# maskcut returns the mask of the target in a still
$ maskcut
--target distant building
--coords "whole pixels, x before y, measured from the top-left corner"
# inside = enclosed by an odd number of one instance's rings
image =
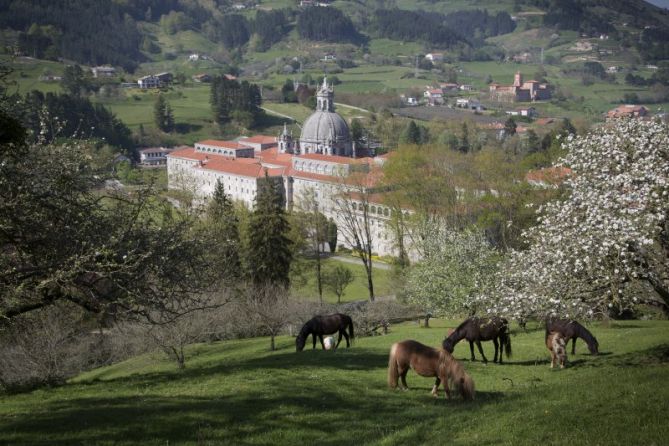
[[[437,62],[443,62],[444,58],[444,57],[443,53],[429,53],[425,55],[425,59],[427,59],[434,63]]]
[[[428,100],[428,105],[432,106],[439,105],[444,105],[443,91],[441,88],[435,89],[429,88],[424,93],[424,97]]]
[[[160,88],[162,85],[160,79],[155,76],[151,75],[147,75],[138,79],[137,82],[139,88],[144,89]]]
[[[473,85],[465,84],[463,84],[459,86],[459,89],[462,91],[472,91],[475,89]]]
[[[203,83],[207,83],[211,82],[212,78],[210,74],[204,73],[200,73],[202,74],[197,74],[192,76],[193,81],[196,82]]]
[[[495,83],[490,84],[489,89],[491,99],[497,101],[520,102],[526,102],[543,100],[547,100],[551,98],[551,92],[547,85],[534,80],[527,81],[523,81],[521,72],[517,72],[514,77],[514,81],[512,85],[505,86]]]
[[[626,118],[643,118],[648,116],[648,109],[641,105],[621,105],[607,112],[606,119]]]
[[[140,165],[145,166],[161,166],[166,165],[167,161],[166,156],[175,149],[171,149],[162,147],[155,148],[149,148],[143,149],[139,151],[140,157]]]
[[[475,98],[456,98],[456,107],[463,108],[471,110],[481,111],[483,108],[479,100]]]
[[[440,87],[444,93],[448,92],[457,91],[459,90],[459,85],[455,83],[440,83]]]
[[[94,78],[107,77],[112,77],[116,75],[116,70],[114,67],[110,66],[98,66],[91,68],[91,70]]]

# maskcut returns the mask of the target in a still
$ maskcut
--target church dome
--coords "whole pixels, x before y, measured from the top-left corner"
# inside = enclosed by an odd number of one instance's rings
[[[349,129],[347,124],[343,118],[335,112],[323,111],[315,111],[304,123],[301,133],[300,141],[307,143],[318,143],[327,144],[329,140],[330,143],[342,142],[349,142],[350,138]]]

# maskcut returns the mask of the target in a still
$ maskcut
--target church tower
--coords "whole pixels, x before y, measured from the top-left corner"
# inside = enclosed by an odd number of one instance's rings
[[[324,78],[322,85],[317,93],[317,111],[335,112],[334,103],[334,93],[332,85],[327,85],[327,78]]]
[[[289,134],[286,124],[284,122],[284,128],[278,139],[278,143],[279,153],[285,153],[294,154],[294,144],[292,136],[292,130]]]

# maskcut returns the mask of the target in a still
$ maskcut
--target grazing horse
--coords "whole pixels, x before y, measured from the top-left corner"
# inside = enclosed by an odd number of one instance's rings
[[[565,338],[565,342],[568,344],[569,340],[572,340],[572,350],[571,354],[575,356],[575,344],[577,338],[582,338],[586,343],[591,354],[596,355],[598,354],[598,341],[586,328],[576,321],[572,320],[567,320],[548,318],[546,321],[546,336],[547,338],[550,332],[558,332]]]
[[[546,345],[551,354],[551,368],[554,368],[556,362],[558,362],[562,370],[564,368],[567,361],[566,347],[566,343],[565,338],[562,334],[556,331],[552,331],[554,332],[550,332],[546,338]]]
[[[452,353],[456,344],[461,340],[465,339],[469,342],[471,354],[471,360],[475,361],[474,349],[473,345],[476,344],[484,362],[487,363],[487,360],[482,349],[481,341],[488,341],[492,340],[495,348],[494,358],[493,362],[497,362],[499,348],[499,363],[502,364],[502,356],[505,350],[507,358],[511,357],[512,352],[511,347],[511,342],[508,325],[508,321],[504,318],[497,317],[487,318],[471,317],[459,325],[443,342],[443,348],[450,353]]]
[[[354,331],[352,319],[348,315],[337,313],[336,314],[321,316],[315,316],[304,324],[296,339],[296,352],[303,351],[308,336],[312,334],[314,350],[316,346],[316,337],[320,340],[323,349],[325,349],[323,335],[333,334],[337,332],[339,333],[337,344],[333,347],[336,349],[344,336],[347,344],[347,348],[350,347],[349,336],[352,341],[354,337]],[[346,331],[347,326],[349,330],[348,335]]]
[[[389,356],[388,373],[388,386],[394,389],[398,387],[398,381],[400,377],[403,389],[407,391],[406,376],[410,368],[423,377],[437,377],[431,392],[433,396],[438,397],[438,387],[443,382],[445,397],[450,399],[450,385],[454,386],[465,400],[473,400],[475,395],[474,382],[461,365],[450,353],[442,349],[435,349],[412,340],[405,340],[392,345]]]

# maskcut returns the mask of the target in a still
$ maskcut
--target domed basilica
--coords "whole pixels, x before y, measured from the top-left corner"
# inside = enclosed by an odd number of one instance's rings
[[[279,152],[288,153],[299,155],[312,153],[350,157],[355,157],[355,147],[351,140],[349,129],[345,120],[335,111],[333,86],[328,84],[325,78],[317,93],[317,110],[307,118],[303,124],[299,140],[294,141],[285,126],[283,132],[279,138]]]

